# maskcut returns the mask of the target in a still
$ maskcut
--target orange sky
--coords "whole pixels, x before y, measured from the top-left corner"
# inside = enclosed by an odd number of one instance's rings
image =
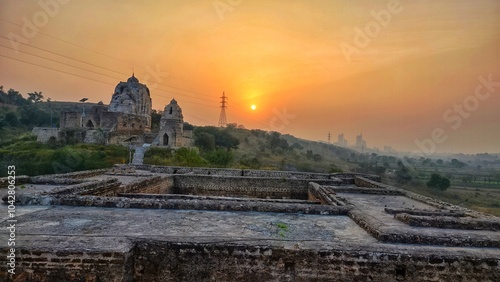
[[[500,152],[500,82],[500,41],[500,2],[493,0],[444,0],[440,1],[380,0],[337,1],[327,0],[296,1],[292,0],[149,1],[43,0],[48,6],[43,7],[36,1],[20,0],[16,1],[0,0],[0,85],[23,92],[40,91],[52,100],[75,101],[87,96],[92,102],[102,101],[108,104],[117,82],[126,80],[134,70],[137,77],[151,89],[154,108],[161,109],[174,96],[179,102],[188,122],[198,125],[217,125],[220,98],[223,90],[229,98],[228,120],[252,128],[275,130],[308,139],[325,141],[329,130],[334,141],[341,131],[352,144],[358,133],[363,133],[369,147],[389,145],[399,150],[418,151],[417,143],[432,137],[433,130],[440,127],[447,140],[440,143],[433,141],[437,152]],[[474,95],[481,76],[486,78],[491,74],[490,96],[481,100]],[[455,107],[467,103],[465,112],[459,113]],[[258,105],[255,111],[250,110],[250,104]],[[29,30],[30,25],[38,30]]]

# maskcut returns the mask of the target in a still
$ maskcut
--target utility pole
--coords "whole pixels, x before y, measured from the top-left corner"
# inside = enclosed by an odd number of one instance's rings
[[[81,128],[83,128],[84,127],[83,122],[83,120],[85,116],[85,105],[84,103],[89,99],[87,98],[83,98],[79,101],[82,103],[82,109],[81,124]]]
[[[328,144],[331,144],[331,134],[332,133],[328,132]]]
[[[225,94],[223,91],[223,95],[221,98],[221,109],[218,126],[221,127],[225,127],[227,126],[226,111],[225,111],[227,107],[226,105],[227,103]]]
[[[47,102],[49,103],[50,111],[50,127],[52,128],[54,127],[53,122],[53,113],[52,109],[51,98],[49,98],[51,97],[47,98]]]

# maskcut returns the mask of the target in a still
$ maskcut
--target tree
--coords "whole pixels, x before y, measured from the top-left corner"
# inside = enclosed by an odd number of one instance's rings
[[[306,153],[306,158],[308,159],[312,159],[314,154],[313,155],[313,151],[311,150],[307,150]]]
[[[34,103],[37,103],[42,101],[44,96],[43,96],[42,92],[35,92],[37,91],[30,93],[26,94],[28,95],[28,99],[27,100]]]
[[[408,168],[400,161],[398,163],[398,170],[396,170],[396,179],[399,183],[404,184],[405,184],[411,181],[412,179],[412,177]]]
[[[322,160],[324,158],[319,154],[313,154],[312,157],[313,160],[318,162]]]
[[[291,151],[292,150],[294,149],[301,150],[304,148],[304,147],[298,143],[296,142],[294,143],[290,146]]]
[[[42,110],[38,107],[35,105],[27,105],[18,108],[19,116],[19,120],[23,125],[28,126],[38,126],[49,125],[50,123],[50,114]]]
[[[14,112],[10,111],[6,113],[4,119],[5,123],[10,126],[15,126],[19,125],[19,123],[18,118]]]
[[[459,161],[459,160],[454,158],[454,159],[451,160],[451,166],[458,168],[462,168],[463,167],[467,165],[463,162]]]
[[[289,144],[287,140],[280,138],[281,134],[277,132],[272,132],[266,137],[268,146],[272,149],[280,148],[284,150],[289,150],[290,148]]]
[[[432,174],[430,180],[426,183],[427,185],[427,187],[443,191],[447,190],[451,185],[450,180],[447,178],[438,174],[434,174],[436,173]]]
[[[29,104],[29,102],[23,98],[21,94],[17,91],[13,89],[9,89],[2,99],[4,102],[5,103],[13,105],[20,106]]]
[[[229,128],[223,129],[218,128],[210,126],[206,127],[196,127],[194,131],[195,143],[196,146],[196,140],[200,138],[207,138],[206,135],[201,137],[202,133],[206,133],[213,136],[215,143],[215,147],[224,148],[228,150],[233,149],[237,149],[239,144],[239,140],[228,132]],[[198,141],[201,142],[201,140]]]
[[[215,137],[211,134],[207,132],[200,132],[202,133],[196,135],[194,142],[195,146],[199,147],[202,150],[207,152],[215,149]]]

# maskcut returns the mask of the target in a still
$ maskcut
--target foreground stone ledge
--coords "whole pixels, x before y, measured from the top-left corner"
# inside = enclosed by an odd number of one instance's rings
[[[412,215],[405,213],[397,213],[394,217],[399,220],[411,226],[428,227],[433,227],[449,229],[481,230],[500,231],[500,221],[496,220],[469,218],[460,218],[444,216],[424,216]]]
[[[349,217],[355,221],[358,225],[364,229],[370,234],[379,240],[383,242],[410,244],[419,244],[436,245],[451,246],[455,247],[459,246],[470,247],[481,247],[500,248],[500,241],[495,238],[491,238],[487,236],[476,234],[472,231],[465,235],[458,234],[448,230],[443,232],[439,235],[425,233],[425,230],[416,230],[408,228],[404,228],[396,229],[386,225],[385,223],[370,215],[356,209],[353,209],[348,212]]]
[[[18,272],[13,278],[7,275],[3,266],[0,271],[2,281],[238,281],[398,281],[496,281],[500,278],[500,259],[490,253],[471,258],[457,252],[430,253],[431,249],[410,250],[395,252],[387,248],[359,246],[328,246],[324,248],[303,248],[295,243],[262,241],[232,242],[213,241],[191,242],[180,239],[175,240],[130,238],[118,248],[98,252],[84,249],[61,250],[56,246],[52,249],[46,248],[20,249]],[[94,243],[101,244],[114,238],[96,238]],[[0,263],[6,263],[2,257]]]

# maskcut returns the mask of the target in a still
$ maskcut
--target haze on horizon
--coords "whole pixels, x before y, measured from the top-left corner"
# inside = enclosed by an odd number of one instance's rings
[[[66,0],[18,1],[0,0],[0,84],[6,89],[13,88],[24,94],[37,90],[54,101],[77,101],[86,96],[90,102],[108,102],[117,83],[125,80],[133,74],[150,88],[154,108],[161,110],[173,97],[180,102],[186,121],[196,125],[217,125],[220,101],[223,90],[228,98],[228,122],[242,124],[246,127],[280,131],[307,139],[325,141],[329,131],[333,142],[342,131],[352,145],[357,134],[362,133],[369,146],[382,148],[387,144],[400,151],[419,151],[415,140],[435,139],[436,152],[473,153],[485,152],[500,153],[500,7],[500,2],[493,0],[445,0],[441,1],[379,0],[340,1],[322,0],[300,1],[296,0],[252,1],[247,0],[165,1],[74,1]],[[9,39],[16,38],[21,44]]]

